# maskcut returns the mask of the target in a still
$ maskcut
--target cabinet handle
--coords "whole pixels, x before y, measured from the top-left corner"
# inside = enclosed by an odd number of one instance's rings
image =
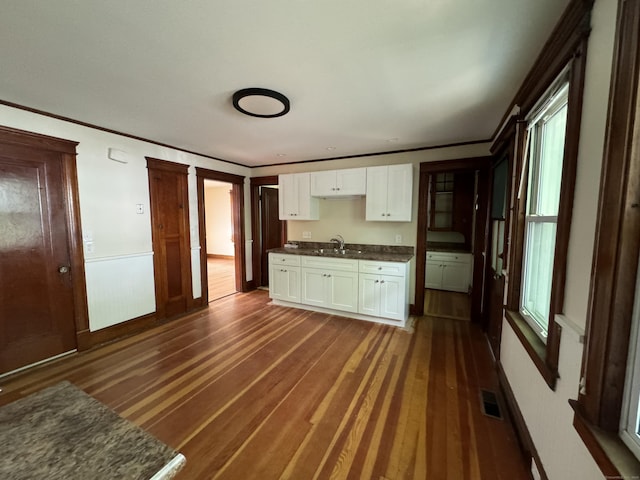
[[[384,217],[385,215],[385,213],[380,214]]]
[[[385,283],[384,280],[381,280],[380,282],[381,284]]]
[[[329,278],[332,276],[329,274],[325,275]]]
[[[382,270],[382,266],[381,268],[379,265],[378,270]]]
[[[339,191],[340,189],[338,186],[335,190]]]
[[[334,191],[337,189],[333,187],[332,186],[331,190]]]

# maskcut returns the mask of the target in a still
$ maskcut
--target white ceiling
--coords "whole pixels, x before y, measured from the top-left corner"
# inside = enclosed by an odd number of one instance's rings
[[[244,165],[253,166],[408,149],[489,139],[525,76],[567,4],[567,0],[101,0],[5,0],[0,9],[0,99]],[[271,88],[284,94],[291,100],[291,110],[286,116],[270,119],[247,117],[232,108],[232,92],[247,87]]]

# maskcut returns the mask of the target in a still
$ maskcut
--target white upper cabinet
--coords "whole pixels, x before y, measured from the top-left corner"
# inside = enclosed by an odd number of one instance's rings
[[[402,221],[411,222],[413,175],[413,168],[411,164],[396,165],[373,167],[367,167],[366,172],[366,221]]]
[[[366,195],[366,168],[354,168],[350,169],[334,170],[318,172],[313,172],[310,174],[311,190],[311,195],[319,197],[332,197],[347,196]]]
[[[294,174],[285,174],[279,175],[279,220],[319,220],[318,199],[311,196],[310,191],[310,173],[298,173]]]

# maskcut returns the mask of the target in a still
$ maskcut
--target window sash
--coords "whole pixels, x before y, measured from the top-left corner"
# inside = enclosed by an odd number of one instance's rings
[[[637,273],[635,296],[633,310],[628,359],[624,391],[623,404],[620,421],[620,436],[623,441],[636,457],[640,459],[640,261]]]
[[[519,190],[521,194],[525,171],[528,179],[524,232],[522,278],[519,307],[520,314],[545,344],[549,326],[551,292],[552,290],[560,190],[564,159],[564,148],[566,141],[566,121],[568,106],[568,82],[557,87],[554,94],[545,100],[529,121],[525,153],[527,165],[524,167]]]

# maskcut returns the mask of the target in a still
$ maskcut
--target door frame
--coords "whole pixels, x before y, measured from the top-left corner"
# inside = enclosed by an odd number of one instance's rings
[[[429,187],[429,176],[434,173],[465,171],[479,171],[478,184],[478,208],[476,212],[473,260],[474,264],[471,304],[471,320],[477,322],[481,319],[482,311],[482,292],[484,288],[484,267],[486,255],[486,238],[487,190],[486,181],[481,181],[486,175],[492,156],[483,156],[462,159],[427,162],[420,163],[420,171],[418,197],[418,219],[416,245],[416,266],[415,299],[411,314],[423,316],[424,312],[426,254],[427,244],[427,227],[429,207],[428,203]],[[477,228],[484,225],[486,228]]]
[[[69,250],[70,259],[74,317],[76,335],[77,351],[88,350],[92,345],[89,327],[88,304],[86,293],[86,285],[82,233],[80,215],[79,190],[77,176],[76,158],[77,154],[76,149],[78,142],[2,126],[0,126],[0,144],[7,144],[24,146],[33,149],[59,153],[61,158],[63,195],[65,206],[65,218],[67,226],[68,237],[67,241]]]
[[[200,250],[201,289],[200,306],[208,305],[208,270],[206,240],[205,201],[205,193],[204,180],[214,180],[232,184],[231,194],[232,198],[232,212],[234,253],[235,283],[236,291],[245,292],[249,290],[246,277],[244,214],[244,176],[211,170],[195,166],[196,174],[199,234]]]
[[[262,250],[262,243],[260,217],[261,208],[260,201],[260,187],[278,185],[278,175],[271,176],[253,177],[250,180],[251,204],[251,225],[253,242],[252,247],[252,254],[253,288],[261,286],[262,270],[261,254]],[[287,221],[281,221],[282,232],[281,237],[284,243],[287,239]]]

